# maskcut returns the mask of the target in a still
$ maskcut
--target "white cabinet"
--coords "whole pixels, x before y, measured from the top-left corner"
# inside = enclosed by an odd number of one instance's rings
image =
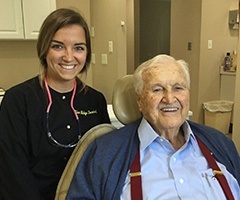
[[[56,9],[56,0],[0,0],[0,39],[37,39],[39,30],[43,21],[52,11]]]
[[[220,98],[221,100],[234,101],[235,93],[235,88],[236,72],[227,72],[223,71],[223,67],[221,67],[220,70]]]
[[[4,39],[15,38],[24,38],[23,27],[22,11],[21,0],[0,0],[0,38]]]

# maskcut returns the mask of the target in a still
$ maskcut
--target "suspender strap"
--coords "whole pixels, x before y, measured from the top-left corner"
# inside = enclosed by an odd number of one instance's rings
[[[234,200],[234,198],[230,188],[225,177],[223,173],[218,166],[214,158],[209,150],[204,144],[197,136],[196,138],[201,150],[202,150],[203,154],[207,160],[208,162],[208,163],[212,169],[215,176],[219,182],[222,188],[227,199],[228,200]]]
[[[131,200],[142,200],[142,187],[141,174],[140,157],[140,152],[138,149],[137,152],[135,156],[134,160],[130,168],[130,177],[131,195]]]

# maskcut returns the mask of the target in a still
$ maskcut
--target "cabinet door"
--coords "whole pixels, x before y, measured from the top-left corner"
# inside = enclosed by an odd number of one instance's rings
[[[56,1],[54,0],[22,0],[23,3],[24,19],[25,39],[37,39],[39,31],[40,28],[44,20],[52,11],[56,9]]]
[[[23,39],[24,37],[23,22],[22,15],[22,11],[21,0],[0,0],[0,39],[10,39],[8,38],[17,39]]]

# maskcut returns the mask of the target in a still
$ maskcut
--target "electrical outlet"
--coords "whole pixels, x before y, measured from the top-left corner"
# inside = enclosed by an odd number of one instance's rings
[[[113,41],[109,41],[109,52],[113,52]]]
[[[213,44],[212,40],[208,40],[208,48],[209,50],[212,49]]]
[[[107,64],[108,62],[107,58],[107,54],[103,54],[101,55],[102,59],[102,64]]]
[[[188,50],[192,50],[192,42],[188,42],[188,48],[187,46]]]
[[[95,28],[93,27],[91,27],[90,31],[91,37],[94,37],[95,35]]]
[[[93,52],[92,54],[92,59],[91,59],[93,64],[97,63],[96,62],[95,54]]]

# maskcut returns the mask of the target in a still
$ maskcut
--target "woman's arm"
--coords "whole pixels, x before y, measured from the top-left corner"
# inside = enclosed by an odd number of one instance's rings
[[[4,200],[15,200],[19,199],[30,200],[37,200],[41,199],[35,179],[32,174],[30,170],[29,164],[30,160],[30,150],[28,138],[28,125],[27,108],[26,110],[27,103],[21,93],[14,90],[11,90],[5,94],[5,95],[1,105],[0,116],[0,194]]]

